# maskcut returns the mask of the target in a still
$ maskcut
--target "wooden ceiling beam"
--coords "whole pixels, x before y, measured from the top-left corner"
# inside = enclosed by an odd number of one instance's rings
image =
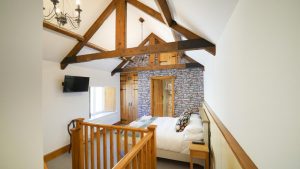
[[[174,24],[173,18],[170,11],[169,6],[166,0],[155,0],[155,1],[157,5],[160,10],[160,11],[166,25],[167,24],[170,28],[172,25],[173,24]]]
[[[109,50],[105,49],[104,48],[92,43],[88,42],[84,45],[95,50],[102,52],[108,51]]]
[[[150,66],[153,66],[155,63],[155,53],[151,53],[149,56],[148,62]],[[152,35],[149,39],[149,45],[155,45],[157,43],[155,37]]]
[[[43,21],[43,27],[51,30],[62,34],[67,36],[78,40],[79,41],[83,41],[84,39],[84,37],[76,33],[70,31],[64,28],[60,27],[57,26],[49,22],[45,21]]]
[[[112,76],[116,73],[117,73],[119,69],[120,69],[124,66],[130,62],[128,61],[134,58],[132,56],[130,59],[126,60],[124,60],[114,69],[113,70],[111,73],[111,77]],[[145,46],[146,43],[149,42],[150,37],[153,36],[153,33],[149,34],[139,45],[140,46]]]
[[[51,30],[62,34],[69,37],[76,39],[79,41],[83,41],[84,39],[84,37],[74,32],[68,30],[64,28],[61,28],[49,22],[43,21],[43,27]],[[94,49],[101,52],[107,51],[107,49],[104,49],[104,48],[90,42],[86,42],[88,43],[84,46],[86,46],[90,48]]]
[[[176,27],[183,28],[181,30],[186,33],[185,34],[188,39],[197,39],[201,38],[192,32],[188,31],[183,27],[179,25],[174,21],[168,4],[166,0],[156,0],[156,3],[159,8],[163,18],[164,18],[165,23],[171,28],[173,36],[175,40],[176,41],[180,41],[182,40],[181,35],[177,32],[182,32],[177,30],[172,28]],[[186,55],[184,51],[180,52],[178,52],[178,58],[179,64],[182,57],[186,58],[190,63],[195,63],[196,61],[190,57]],[[210,49],[205,49],[208,50],[212,50]]]
[[[184,36],[188,39],[196,39],[203,38],[194,33],[182,26],[176,23],[177,24],[174,24],[170,27],[175,30],[179,33]],[[215,55],[215,44],[214,46],[206,49],[206,51],[212,54],[213,55]]]
[[[102,25],[104,22],[106,20],[116,7],[117,0],[113,0],[108,6],[96,20],[84,35],[84,40],[77,43],[72,49],[64,58],[61,62],[61,69],[65,69],[68,64],[65,63],[68,63],[64,60],[68,60],[69,57],[72,57],[77,55],[78,53],[86,44],[96,32]]]
[[[90,61],[94,60],[110,58],[121,57],[139,56],[139,55],[155,53],[174,52],[192,50],[205,49],[203,48],[211,47],[211,43],[207,42],[206,40],[200,39],[194,39],[192,40],[187,40],[183,41],[173,42],[162,44],[153,45],[137,47],[133,48],[119,49],[113,51],[109,51],[100,53],[88,54],[86,55],[74,56],[66,58],[62,63],[63,64],[77,63]]]
[[[155,39],[160,43],[166,43],[166,41],[165,41],[161,38],[155,34],[153,33],[151,33],[151,36],[155,37],[153,38]]]
[[[151,8],[136,0],[127,0],[127,2],[128,2],[132,5],[149,15],[164,24],[166,24],[161,14],[155,10]],[[170,22],[168,23],[172,23],[170,28],[171,28],[180,34],[184,36],[188,39],[198,39],[203,38],[189,30],[177,23],[173,20],[172,22],[168,21]],[[213,55],[215,55],[215,46],[214,44],[210,42],[213,46],[206,49],[205,50]]]
[[[127,0],[127,2],[139,9],[146,13],[147,14],[153,17],[159,21],[163,23],[164,23],[164,20],[160,13],[145,5],[137,0]]]
[[[126,48],[127,45],[126,44],[127,41],[126,36],[126,32],[127,14],[127,5],[126,0],[119,0],[116,6],[116,27],[115,32],[116,30],[115,43],[115,48],[117,49]]]
[[[194,68],[198,67],[204,69],[203,65],[202,65],[198,63],[188,63],[184,64],[180,64],[166,65],[157,65],[142,67],[126,68],[117,70],[117,72],[123,72],[121,73],[131,72],[148,71],[160,70],[175,69],[181,69],[190,68]]]

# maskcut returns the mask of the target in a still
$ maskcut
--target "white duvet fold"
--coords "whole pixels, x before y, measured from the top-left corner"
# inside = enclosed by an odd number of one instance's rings
[[[186,128],[188,130],[186,130],[182,132],[176,132],[175,126],[178,119],[179,118],[167,117],[157,117],[151,124],[157,125],[156,132],[157,148],[161,149],[180,153],[187,154],[189,153],[189,149],[188,147],[190,142],[192,141],[199,140],[203,138],[203,128],[201,120],[199,118],[191,117],[190,122]],[[151,119],[151,116],[143,116],[140,121],[134,121],[129,124],[129,126],[133,127],[137,127],[137,128],[142,126],[145,125],[145,119]]]
[[[183,153],[188,154],[188,149],[189,141],[184,141],[184,133],[182,132],[176,132],[175,127],[178,118],[166,117],[158,117],[156,120],[151,123],[152,124],[157,125],[156,131],[157,139],[157,148],[171,151]]]

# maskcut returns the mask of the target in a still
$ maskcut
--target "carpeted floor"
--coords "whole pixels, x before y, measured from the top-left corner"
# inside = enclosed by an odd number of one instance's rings
[[[71,167],[72,162],[72,158],[71,154],[67,153],[64,154],[52,160],[47,163],[49,169],[72,169],[72,165]],[[189,163],[182,162],[164,159],[158,158],[157,161],[157,168],[160,169],[189,169]],[[101,138],[100,151],[100,156],[103,157],[103,138],[101,134],[100,140]],[[113,137],[114,147],[114,154],[116,154],[117,147],[116,146],[116,136]],[[110,136],[108,132],[107,135],[107,147],[110,147]],[[108,164],[107,168],[111,167],[109,165],[110,157],[111,156],[107,155],[107,162],[108,160],[107,166]],[[203,169],[202,166],[198,165],[194,165],[194,168],[197,169]],[[118,157],[114,156],[115,165],[117,162],[117,158]],[[96,146],[94,146],[94,152],[97,152]],[[107,149],[107,154],[110,154],[110,149]],[[88,144],[89,148],[89,155],[90,153],[90,144]],[[101,163],[101,168],[103,168],[103,163]],[[96,145],[96,142],[94,142],[94,145]],[[95,164],[96,166],[96,162],[95,160]]]
[[[71,154],[67,153],[64,154],[52,160],[47,163],[49,169],[72,169],[71,162]],[[157,168],[160,169],[189,169],[189,163],[181,162],[170,160],[158,158],[157,163]],[[199,165],[194,165],[194,169],[204,169]]]

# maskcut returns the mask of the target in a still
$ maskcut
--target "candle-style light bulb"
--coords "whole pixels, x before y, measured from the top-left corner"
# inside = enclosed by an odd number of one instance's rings
[[[80,5],[80,0],[76,0],[76,5]]]
[[[60,9],[58,8],[56,8],[56,13],[60,13]]]
[[[74,14],[75,17],[78,17],[79,15],[78,11],[75,11]]]

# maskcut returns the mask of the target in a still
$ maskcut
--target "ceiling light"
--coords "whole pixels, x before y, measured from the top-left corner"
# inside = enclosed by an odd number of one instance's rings
[[[43,16],[45,21],[49,21],[55,18],[59,27],[64,26],[67,24],[69,24],[71,28],[75,29],[78,28],[79,28],[81,20],[80,18],[82,10],[80,7],[80,0],[76,0],[76,2],[73,0],[73,4],[74,2],[76,6],[74,10],[73,15],[71,15],[67,12],[65,11],[65,0],[63,0],[62,0],[61,4],[59,0],[49,0],[51,1],[53,5],[52,9],[50,9],[48,14]],[[42,9],[45,11],[45,8]],[[66,0],[67,2],[69,0]],[[68,4],[70,4],[69,2]]]

